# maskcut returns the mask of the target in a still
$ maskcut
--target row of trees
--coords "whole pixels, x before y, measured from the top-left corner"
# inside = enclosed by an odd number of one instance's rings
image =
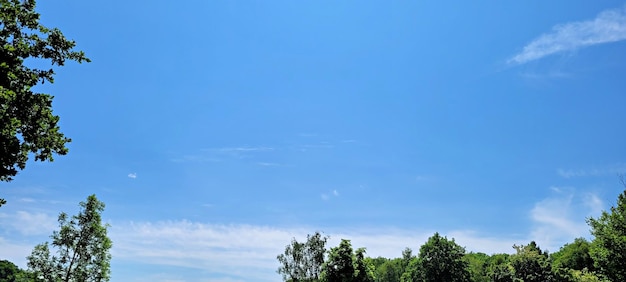
[[[349,240],[342,239],[339,246],[326,250],[327,237],[318,232],[308,236],[306,242],[299,242],[294,239],[277,258],[280,264],[277,272],[282,275],[283,281],[298,282],[302,281],[311,282],[317,281],[332,282],[404,282],[413,281],[436,282],[612,282],[626,281],[626,189],[618,198],[617,205],[602,213],[600,217],[587,219],[594,239],[590,241],[583,238],[578,238],[562,247],[559,251],[551,254],[543,250],[533,241],[526,245],[514,245],[515,254],[502,254],[466,253],[465,249],[453,240],[436,233],[430,237],[425,244],[420,247],[418,255],[414,256],[411,249],[407,248],[402,252],[402,257],[390,259],[381,257],[373,258],[365,256],[365,248],[353,249]],[[624,179],[622,183],[626,186]]]

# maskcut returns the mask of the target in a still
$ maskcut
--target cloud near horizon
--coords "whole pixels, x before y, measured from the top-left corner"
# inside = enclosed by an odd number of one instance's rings
[[[571,51],[590,46],[600,44],[620,41],[626,39],[626,6],[621,8],[608,10],[601,12],[596,18],[587,21],[573,22],[557,25],[553,27],[551,32],[544,34],[527,44],[521,52],[510,58],[507,62],[510,64],[522,64],[548,56],[557,53]]]
[[[305,240],[306,235],[319,230],[330,236],[329,247],[338,245],[341,239],[350,239],[355,248],[366,247],[368,257],[400,257],[403,249],[409,247],[416,251],[435,231],[454,240],[468,251],[488,253],[514,253],[512,245],[527,244],[533,239],[544,249],[555,251],[564,244],[578,237],[588,237],[588,229],[583,218],[600,212],[604,204],[595,194],[587,193],[576,194],[574,190],[553,188],[554,194],[536,203],[529,213],[531,224],[528,229],[516,234],[486,234],[477,230],[445,230],[387,227],[370,228],[356,227],[274,226],[246,224],[218,224],[188,220],[135,222],[122,220],[110,222],[109,236],[115,242],[112,250],[114,269],[145,265],[159,265],[164,267],[162,275],[169,275],[168,269],[184,268],[229,281],[276,281],[279,277],[275,272],[278,266],[276,256],[284,251],[284,247],[294,238],[300,241]],[[4,257],[25,268],[25,258],[35,244],[45,241],[43,233],[50,234],[54,228],[54,218],[41,212],[25,211],[0,214],[0,222],[13,230],[0,236],[0,249],[5,250]],[[133,281],[144,281],[137,277],[127,277]],[[141,276],[149,273],[135,273]]]

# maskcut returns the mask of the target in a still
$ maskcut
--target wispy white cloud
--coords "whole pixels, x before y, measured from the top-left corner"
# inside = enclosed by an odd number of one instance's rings
[[[587,207],[591,214],[595,215],[599,215],[605,209],[603,201],[602,201],[597,195],[589,193],[591,194],[587,194],[584,201],[584,205]]]
[[[114,243],[113,255],[116,259],[131,262],[201,269],[214,275],[224,276],[247,281],[275,281],[277,277],[275,271],[277,264],[275,258],[282,250],[292,237],[301,237],[305,234],[303,230],[293,229],[282,229],[263,226],[245,225],[216,225],[185,221],[171,221],[171,222],[115,224],[111,231],[111,237]]]
[[[208,148],[202,149],[197,152],[183,155],[183,156],[172,158],[171,161],[181,163],[193,162],[200,163],[205,163],[209,162],[213,163],[236,159],[248,159],[258,154],[272,152],[276,150],[275,148],[262,146],[241,146],[237,147],[228,147]]]
[[[522,64],[548,56],[557,53],[570,51],[594,45],[619,41],[626,39],[626,7],[617,9],[607,10],[600,13],[592,20],[568,23],[554,26],[551,32],[542,35],[532,41],[524,47],[522,51],[508,60],[509,64]]]
[[[183,220],[179,221],[145,222],[111,222],[112,226],[109,230],[109,235],[114,243],[112,253],[118,271],[122,267],[133,268],[133,265],[152,265],[160,269],[160,273],[137,273],[137,276],[156,275],[152,281],[166,281],[187,280],[177,274],[184,269],[195,269],[209,276],[213,282],[219,277],[220,281],[276,281],[279,277],[275,272],[278,266],[276,256],[282,252],[291,239],[304,240],[306,235],[320,229],[308,227],[276,227],[239,224],[230,225],[210,224]],[[419,230],[392,228],[330,228],[323,231],[330,236],[329,247],[338,245],[342,238],[350,239],[355,247],[366,247],[369,256],[398,257],[406,246],[416,250],[433,234],[435,230]],[[454,239],[469,250],[489,253],[512,252],[511,245],[526,242],[513,238],[499,238],[482,236],[474,231],[457,230],[441,234]],[[7,240],[0,237],[0,248],[5,256],[24,268],[25,258],[39,241],[28,244]],[[130,277],[128,281],[148,281],[148,280]],[[202,280],[197,277],[191,280]],[[130,269],[122,271],[128,273]]]
[[[207,151],[221,152],[228,153],[234,152],[238,153],[245,152],[261,152],[274,151],[274,148],[270,147],[256,146],[258,147],[243,146],[241,147],[228,147],[220,148],[204,149]]]
[[[304,240],[306,234],[314,232],[314,228],[299,227],[283,228],[253,225],[226,225],[208,224],[186,221],[151,222],[114,224],[110,235],[114,242],[113,255],[117,260],[121,260],[125,263],[143,263],[205,270],[209,273],[246,281],[276,281],[278,277],[275,271],[278,266],[275,257],[282,252],[291,239]],[[350,229],[343,228],[339,230],[326,230],[325,234],[330,236],[329,247],[338,245],[342,238],[350,239],[355,247],[367,247],[368,256],[399,257],[406,246],[417,250],[435,232],[430,230],[412,230],[391,228],[363,229]],[[469,250],[489,253],[512,252],[512,245],[523,243],[525,238],[499,238],[484,236],[475,231],[458,230],[440,233],[454,239]]]
[[[10,240],[7,238],[0,237],[0,250],[2,250],[0,257],[0,259],[5,259],[10,261],[17,265],[21,268],[26,268],[26,258],[31,252],[35,244],[26,243],[22,241]]]
[[[221,160],[222,159],[211,156],[207,156],[203,154],[195,154],[197,155],[187,154],[189,155],[184,155],[180,157],[172,158],[171,161],[174,162],[180,163],[193,162],[220,162]]]
[[[135,179],[137,178],[137,174],[135,173],[129,173],[128,176],[128,178]]]
[[[563,169],[561,168],[556,171],[560,176],[565,178],[584,177],[614,176],[626,173],[626,164],[615,164],[611,165],[591,168],[583,169]]]
[[[567,188],[559,189],[553,187],[554,195],[536,203],[530,212],[530,216],[533,223],[533,227],[530,236],[544,248],[555,251],[566,242],[571,242],[574,238],[581,237],[589,237],[589,226],[585,223],[585,219],[590,216],[597,216],[603,208],[604,204],[595,194],[589,193],[578,195],[571,189]]]
[[[321,195],[321,199],[325,201],[331,200],[329,199],[332,197],[338,197],[340,195],[338,191],[338,190],[335,189],[328,193],[322,193]]]
[[[334,145],[333,145],[328,142],[321,142],[318,144],[308,144],[300,146],[300,148],[305,149],[329,149],[334,148]]]
[[[525,244],[534,239],[544,249],[555,251],[561,246],[577,237],[589,235],[585,219],[589,215],[595,216],[604,208],[604,204],[597,195],[590,193],[578,193],[572,188],[553,187],[551,196],[537,202],[529,212],[531,226],[515,234],[489,234],[476,230],[446,230],[381,227],[372,228],[346,227],[323,228],[306,226],[271,226],[236,224],[227,225],[185,220],[175,221],[145,222],[113,221],[109,234],[114,243],[112,251],[117,270],[123,266],[125,273],[138,273],[133,270],[135,265],[152,265],[159,269],[158,273],[139,273],[144,278],[132,277],[125,281],[157,281],[198,280],[202,278],[177,275],[190,269],[198,275],[208,275],[211,281],[276,281],[280,278],[275,272],[278,266],[275,258],[293,238],[304,240],[308,234],[320,229],[331,237],[328,247],[338,245],[341,238],[350,239],[355,247],[366,247],[369,256],[398,257],[406,246],[416,250],[436,231],[472,251],[488,253],[513,253],[512,244]],[[25,258],[36,244],[45,241],[39,237],[33,242],[27,241],[33,238],[25,235],[41,234],[50,235],[56,227],[56,220],[52,214],[22,211],[0,214],[0,247],[2,255],[24,267]],[[327,198],[341,195],[337,189],[326,192]],[[155,275],[153,280],[146,280],[149,275]],[[12,233],[20,234],[8,237]]]
[[[2,227],[7,228],[7,227],[18,232],[23,235],[30,236],[34,235],[51,234],[57,224],[57,219],[49,214],[41,212],[17,211],[13,213],[0,213],[0,223]]]
[[[20,198],[19,201],[21,202],[28,203],[32,203],[36,202],[36,200],[32,198],[28,198],[27,197],[23,198]]]

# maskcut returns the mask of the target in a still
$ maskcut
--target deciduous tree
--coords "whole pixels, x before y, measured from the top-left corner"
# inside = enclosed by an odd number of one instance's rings
[[[374,269],[372,264],[370,260],[365,257],[366,249],[364,248],[360,248],[355,251],[355,258],[354,267],[355,271],[354,278],[353,282],[374,282]]]
[[[103,225],[101,221],[101,214],[105,207],[104,203],[99,201],[95,195],[90,195],[85,202],[80,202],[81,210],[78,215],[68,218],[67,214],[61,213],[58,219],[60,230],[53,232],[51,244],[47,242],[36,246],[28,259],[29,270],[33,272],[38,281],[89,282],[95,282],[108,281],[110,276],[110,250],[112,243],[107,234],[107,225]],[[51,255],[50,245],[55,250],[57,255]]]
[[[355,274],[354,259],[353,249],[350,240],[342,239],[340,245],[330,249],[328,259],[324,265],[323,270],[323,281],[328,282],[353,282]]]
[[[514,270],[514,277],[520,281],[529,282],[546,282],[553,281],[553,276],[548,254],[540,249],[534,241],[527,245],[513,246],[517,251],[515,255],[511,256],[511,265]]]
[[[282,275],[284,281],[318,281],[321,273],[326,251],[327,236],[323,236],[319,231],[312,235],[307,235],[307,242],[301,243],[293,239],[290,245],[286,246],[284,253],[276,256],[281,265],[276,272]]]
[[[594,261],[598,271],[612,281],[626,281],[626,190],[618,196],[617,205],[611,208],[610,212],[604,211],[599,218],[589,218],[588,223],[591,228],[591,233],[595,236],[590,249],[590,254]],[[622,184],[626,184],[622,176]]]
[[[33,91],[33,87],[39,83],[54,82],[54,66],[63,66],[67,60],[81,62],[89,60],[82,51],[74,51],[75,42],[67,39],[59,29],[46,27],[39,23],[40,14],[35,11],[36,0],[0,0],[0,181],[10,181],[20,170],[24,169],[30,153],[38,161],[53,161],[53,154],[65,155],[68,151],[66,143],[72,141],[61,133],[58,123],[59,117],[53,114],[52,107],[53,95]],[[43,60],[52,64],[49,68],[40,68],[29,66],[28,59],[37,59],[40,66]],[[0,205],[6,202],[0,198]]]
[[[564,269],[581,270],[586,269],[589,271],[594,271],[595,269],[593,260],[590,255],[590,249],[591,243],[583,238],[576,238],[574,242],[566,244],[558,251],[550,255],[552,262],[552,269]]]
[[[449,240],[445,237],[441,236],[436,232],[425,244],[421,246],[418,258],[418,270],[420,281],[429,282],[465,282],[470,281],[470,274],[468,270],[468,264],[464,259],[465,249],[454,242],[454,239]]]

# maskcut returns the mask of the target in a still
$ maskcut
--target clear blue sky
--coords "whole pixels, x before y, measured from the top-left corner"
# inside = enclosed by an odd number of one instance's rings
[[[398,257],[405,246],[416,250],[435,230],[454,239],[469,250],[489,253],[514,251],[510,246],[535,241],[552,252],[577,237],[590,237],[584,219],[610,207],[623,189],[616,175],[626,172],[626,135],[624,129],[626,54],[626,3],[622,1],[186,1],[71,1],[39,1],[43,24],[59,28],[94,60],[89,64],[70,64],[58,71],[55,84],[39,88],[55,95],[54,106],[64,133],[73,139],[69,154],[51,163],[29,163],[13,182],[0,184],[0,193],[9,203],[0,209],[0,259],[7,258],[25,268],[25,258],[35,244],[45,241],[55,227],[58,212],[76,213],[78,203],[94,192],[108,206],[102,217],[109,223],[113,242],[112,281],[280,281],[275,258],[294,236],[299,239],[318,230],[330,235],[335,246],[340,238],[352,239],[355,247],[367,247],[370,256]]]

